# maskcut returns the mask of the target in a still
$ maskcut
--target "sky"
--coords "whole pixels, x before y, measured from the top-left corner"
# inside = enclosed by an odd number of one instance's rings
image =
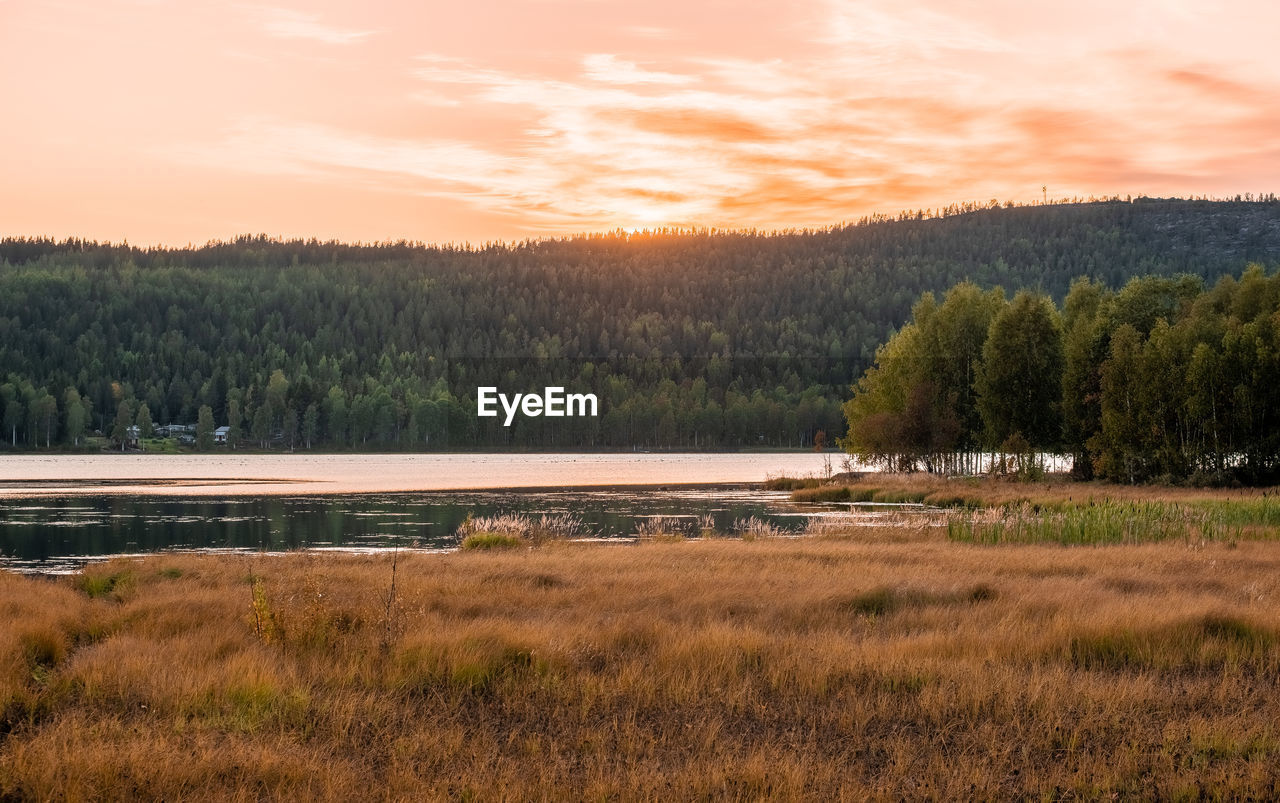
[[[776,229],[829,226],[874,214],[955,204],[1134,195],[1216,197],[1280,191],[1280,59],[1273,57],[1280,7],[1276,2],[937,0],[755,2],[751,0],[491,0],[290,4],[193,0],[0,0],[0,234],[183,245],[249,233],[368,242],[399,239],[473,244],[663,226]]]

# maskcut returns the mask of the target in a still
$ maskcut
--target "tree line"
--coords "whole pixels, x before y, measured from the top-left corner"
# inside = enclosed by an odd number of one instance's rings
[[[154,248],[35,238],[0,239],[0,406],[8,449],[83,444],[86,432],[119,438],[132,427],[210,423],[230,427],[231,446],[352,449],[808,447],[818,435],[844,433],[842,408],[849,381],[873,363],[877,345],[903,324],[916,297],[968,279],[980,286],[1029,286],[1060,300],[1076,275],[1113,287],[1135,275],[1188,273],[1210,281],[1254,261],[1280,260],[1280,204],[1269,198],[1257,201],[1135,200],[1009,208],[996,205],[864,220],[818,231],[768,233],[707,231],[618,233],[480,247],[434,247],[402,242],[365,245],[248,237],[191,248]],[[474,392],[481,384],[521,393],[556,384],[601,398],[599,418],[518,420],[511,428],[475,416]]]
[[[1280,277],[1253,264],[1238,277],[1224,276],[1208,288],[1194,276],[1134,278],[1116,292],[1088,278],[1075,281],[1060,308],[1046,295],[1022,289],[1010,301],[1002,290],[985,291],[970,282],[951,287],[940,302],[926,292],[914,306],[911,320],[879,349],[875,365],[860,378],[844,408],[849,427],[841,446],[864,459],[892,470],[967,471],[983,468],[982,453],[1010,454],[1022,471],[1034,467],[1038,453],[1070,453],[1077,476],[1117,481],[1270,482],[1280,476]]]

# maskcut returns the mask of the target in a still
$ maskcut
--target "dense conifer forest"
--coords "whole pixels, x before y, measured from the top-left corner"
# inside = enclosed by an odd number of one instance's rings
[[[1168,310],[1132,324],[1133,334],[1073,335],[1085,308],[1137,276],[1176,277],[1166,295],[1179,311],[1220,278],[1259,262],[1269,272],[1280,262],[1280,201],[1270,197],[1227,201],[1134,199],[1019,207],[965,207],[869,219],[820,231],[619,233],[478,247],[434,247],[402,242],[367,245],[248,237],[199,247],[161,249],[33,238],[0,240],[0,412],[6,449],[82,444],[94,430],[119,442],[133,425],[143,434],[168,423],[198,426],[199,448],[212,447],[212,427],[230,425],[230,445],[296,449],[639,448],[809,447],[822,431],[830,440],[846,431],[842,409],[852,382],[874,363],[877,348],[907,321],[920,295],[968,281],[994,311],[1011,303],[990,288],[1030,289],[1055,303],[1027,296],[1056,322],[1065,343],[1065,381],[1104,381],[1106,375],[1074,378],[1072,348],[1088,349],[1095,368],[1127,337],[1137,352],[1150,347],[1155,317],[1173,326],[1181,319]],[[481,384],[521,393],[558,385],[600,397],[599,418],[518,418],[511,427],[475,415],[475,388]],[[1085,451],[1076,416],[1107,415],[1098,405],[1076,412],[1058,390],[1056,418],[1017,428],[1030,441]],[[998,378],[984,396],[967,377],[960,382],[962,447],[988,437],[985,405],[1010,378]],[[1079,278],[1091,279],[1062,317],[1055,307]],[[1132,474],[1168,473],[1161,462]]]

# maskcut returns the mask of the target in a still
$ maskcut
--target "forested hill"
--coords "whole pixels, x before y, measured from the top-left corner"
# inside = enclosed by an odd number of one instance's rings
[[[1280,202],[1272,196],[1260,201],[1139,200],[950,210],[941,216],[903,215],[814,232],[617,234],[476,248],[432,247],[402,243],[367,246],[252,238],[188,249],[152,249],[23,238],[0,240],[0,394],[6,442],[28,447],[79,439],[82,425],[108,433],[141,412],[156,423],[195,423],[204,405],[217,425],[232,423],[242,441],[349,448],[430,448],[719,447],[808,445],[820,429],[833,438],[844,431],[840,405],[887,335],[905,322],[918,295],[969,279],[981,285],[1039,289],[1061,300],[1074,277],[1089,276],[1115,288],[1134,275],[1187,273],[1209,281],[1258,261],[1271,270],[1280,262]],[[484,383],[512,393],[559,385],[601,396],[599,419],[518,419],[511,428],[475,416],[474,389]]]

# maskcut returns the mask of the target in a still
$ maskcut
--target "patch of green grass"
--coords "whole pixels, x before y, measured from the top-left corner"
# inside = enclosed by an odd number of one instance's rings
[[[1190,506],[1208,515],[1221,525],[1227,526],[1280,528],[1280,497],[1266,495],[1260,498],[1221,500],[1208,500],[1193,502]]]
[[[949,540],[976,544],[1035,543],[1054,543],[1064,545],[1093,545],[1149,543],[1180,539],[1231,542],[1246,536],[1258,538],[1280,538],[1280,528],[1255,526],[1248,530],[1240,523],[1249,513],[1226,513],[1213,507],[1169,502],[1140,502],[1106,500],[1070,505],[1045,505],[1026,502],[953,515],[947,521]]]
[[[504,680],[515,678],[531,673],[536,673],[539,669],[532,649],[524,646],[511,644],[498,639],[468,640],[452,668],[450,679],[454,686],[473,692],[481,692],[489,690]]]
[[[976,604],[992,601],[998,597],[998,592],[988,584],[980,583],[965,591],[939,593],[920,589],[881,587],[850,596],[837,598],[834,602],[836,608],[843,612],[872,617],[883,617],[905,609],[925,607],[929,605]]]
[[[65,636],[54,628],[39,628],[26,631],[19,635],[18,642],[24,658],[32,673],[38,677],[59,664],[66,658],[68,650]]]
[[[822,481],[816,477],[797,477],[780,476],[767,478],[763,486],[765,490],[778,491],[793,491],[801,489],[817,488]]]
[[[143,440],[141,444],[142,450],[148,453],[159,454],[178,454],[186,451],[179,444],[177,438],[150,438]]]
[[[845,611],[859,615],[880,617],[890,614],[902,607],[904,600],[903,595],[899,592],[889,588],[879,588],[837,601],[837,607]]]
[[[1274,671],[1278,660],[1274,648],[1277,642],[1276,634],[1237,617],[1211,614],[1166,626],[1151,628],[1113,628],[1101,632],[1073,637],[1067,649],[1070,662],[1081,669],[1118,671],[1122,670],[1139,671],[1178,669],[1219,670],[1225,667],[1250,666],[1262,671]]]
[[[97,599],[112,596],[119,597],[120,593],[135,584],[135,578],[133,572],[128,569],[106,570],[96,567],[86,567],[76,579],[75,584],[81,591],[91,598]]]
[[[932,506],[944,508],[959,508],[976,509],[983,506],[982,501],[977,498],[959,494],[939,492],[926,496],[923,501]]]
[[[305,720],[311,705],[310,695],[303,689],[285,687],[271,680],[261,679],[241,679],[234,682],[222,692],[209,692],[198,702],[190,713],[204,726],[239,733],[255,733],[268,726],[300,727]]]
[[[873,500],[875,493],[874,489],[855,488],[848,486],[820,486],[822,487],[804,488],[794,491],[792,495],[792,500],[798,502],[868,502]]]
[[[927,494],[920,491],[906,491],[885,490],[874,492],[870,501],[893,504],[912,503],[922,503]]]
[[[488,550],[517,548],[524,545],[524,541],[517,536],[498,533],[481,532],[467,536],[461,543],[461,550]]]
[[[930,686],[938,684],[936,676],[926,673],[915,673],[890,672],[879,675],[877,689],[890,694],[902,694],[913,695],[918,694]]]
[[[467,638],[451,644],[426,644],[408,648],[398,659],[401,689],[420,694],[446,689],[479,694],[491,692],[505,682],[545,675],[549,669],[547,662],[539,658],[532,647],[498,635],[484,635]]]

